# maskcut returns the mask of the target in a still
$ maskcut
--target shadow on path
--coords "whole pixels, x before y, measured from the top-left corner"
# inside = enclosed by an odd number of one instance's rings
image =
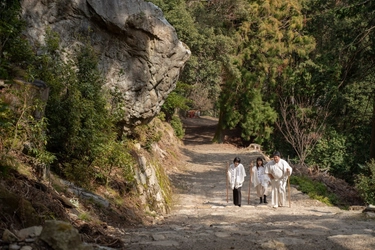
[[[212,118],[204,117],[200,117],[202,118],[186,118],[182,119],[183,124],[185,131],[185,135],[183,141],[185,145],[194,145],[211,144],[215,131],[217,127],[217,120]]]

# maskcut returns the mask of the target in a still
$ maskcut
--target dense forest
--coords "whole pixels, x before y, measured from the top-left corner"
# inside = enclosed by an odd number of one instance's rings
[[[160,7],[167,19],[175,28],[180,39],[190,48],[192,55],[181,75],[176,89],[170,94],[163,107],[161,117],[172,123],[178,136],[183,136],[183,130],[176,114],[181,110],[195,109],[206,115],[218,117],[219,121],[214,141],[219,143],[223,141],[225,129],[239,129],[244,145],[259,142],[269,153],[276,149],[295,163],[319,168],[358,187],[367,203],[375,204],[375,83],[375,2],[368,0],[260,0],[151,0],[154,4]],[[84,185],[93,180],[107,183],[106,177],[114,166],[121,168],[126,178],[132,182],[132,157],[125,149],[130,141],[137,138],[147,147],[151,140],[158,140],[151,127],[144,126],[139,128],[129,137],[119,137],[117,132],[121,115],[121,97],[115,92],[102,91],[103,80],[97,68],[97,59],[90,43],[83,38],[82,42],[86,44],[71,61],[64,61],[59,50],[59,36],[51,30],[48,34],[45,43],[36,52],[22,35],[25,23],[19,18],[20,5],[18,0],[6,0],[0,6],[0,79],[9,84],[19,77],[30,82],[39,79],[49,84],[51,90],[43,119],[36,119],[32,114],[41,109],[40,103],[25,106],[26,95],[22,84],[12,93],[19,98],[19,106],[11,108],[5,98],[0,98],[0,161],[2,174],[13,166],[11,152],[24,149],[24,142],[30,142],[29,155],[33,156],[39,165],[51,167],[55,172]],[[101,171],[93,168],[98,165],[102,166]]]
[[[167,18],[176,29],[181,40],[189,46],[192,52],[192,57],[185,68],[178,87],[167,102],[179,104],[177,96],[184,100],[189,107],[218,117],[219,121],[215,141],[222,142],[224,129],[239,129],[244,142],[250,143],[254,142],[262,144],[269,153],[276,148],[297,163],[317,167],[322,171],[326,171],[353,184],[356,182],[359,188],[363,190],[374,189],[374,180],[365,178],[374,174],[375,138],[375,2],[367,0],[320,1],[304,0],[273,0],[259,1],[245,0],[173,1],[153,0],[163,11]],[[374,196],[365,198],[374,202]]]

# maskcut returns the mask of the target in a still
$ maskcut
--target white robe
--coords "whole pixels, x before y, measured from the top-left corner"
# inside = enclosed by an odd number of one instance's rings
[[[288,178],[291,174],[292,173],[292,169],[288,163],[284,160],[280,159],[278,163],[277,163],[273,160],[269,162],[265,165],[265,173],[267,174],[271,174],[274,178],[275,179],[271,179],[271,183],[272,189],[271,193],[272,199],[272,205],[276,207],[279,206],[285,206],[286,196],[286,186]],[[287,169],[289,169],[289,173],[288,174]]]
[[[268,185],[270,181],[268,174],[265,174],[265,167],[262,166],[258,168],[255,166],[252,168],[251,181],[256,189],[257,190],[257,194],[259,197],[263,197],[263,195],[266,195],[267,197],[268,191]]]
[[[259,170],[255,165],[252,169],[251,182],[252,182],[254,187],[261,185],[265,187],[268,187],[268,182],[269,184],[270,180],[267,174],[265,174],[265,167],[259,167]]]
[[[232,189],[242,187],[246,173],[244,168],[242,164],[240,163],[236,168],[234,164],[231,164],[228,171],[228,179]]]

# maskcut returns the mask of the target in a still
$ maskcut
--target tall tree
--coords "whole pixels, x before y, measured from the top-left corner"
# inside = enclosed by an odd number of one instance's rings
[[[61,51],[59,48],[59,36],[54,32],[48,31],[46,37],[46,44],[42,51],[45,52],[39,56],[39,67],[34,69],[35,75],[47,82],[51,90],[46,109],[46,117],[48,120],[48,150],[57,156],[59,163],[56,170],[72,180],[83,183],[94,178],[95,173],[92,164],[99,156],[102,152],[103,145],[114,138],[112,121],[109,116],[109,112],[106,108],[107,103],[103,93],[102,86],[104,81],[97,67],[98,59],[92,46],[86,41],[84,46],[77,47],[75,56],[65,62],[61,57]]]
[[[206,10],[207,2],[195,1],[174,0],[170,1],[154,0],[152,2],[159,6],[163,11],[167,20],[172,24],[176,31],[180,40],[186,44],[190,49],[192,53],[181,74],[180,81],[191,86],[190,90],[184,93],[185,97],[191,99],[189,106],[194,109],[209,110],[213,105],[213,101],[217,98],[219,90],[218,85],[220,78],[220,61],[216,58],[219,54],[216,49],[218,37],[214,27],[220,26],[220,22],[216,23],[212,22],[212,17]],[[197,92],[207,102],[196,101],[195,97]],[[211,21],[214,25],[213,27],[207,23]]]
[[[325,99],[326,103],[330,102],[331,119],[330,124],[348,138],[348,147],[352,160],[356,162],[375,156],[375,133],[373,109],[375,101],[374,96],[375,91],[373,81],[375,72],[374,68],[375,64],[375,5],[374,1],[362,0],[351,0],[333,1],[308,1],[307,8],[307,31],[317,39],[317,49],[313,54],[313,60],[322,67],[313,72],[313,80],[326,93],[321,93],[321,100]],[[367,138],[372,126],[371,142]]]
[[[220,125],[215,136],[215,140],[221,141],[220,135],[222,130],[226,128],[240,127],[243,139],[260,143],[269,137],[273,129],[273,125],[276,120],[277,114],[274,108],[278,97],[286,93],[284,86],[292,75],[293,70],[301,61],[306,60],[309,53],[314,47],[314,40],[302,33],[303,23],[304,18],[301,12],[302,7],[298,1],[285,1],[270,0],[266,1],[250,1],[245,5],[246,15],[239,15],[240,18],[234,21],[237,26],[235,34],[236,38],[236,54],[231,57],[229,63],[225,65],[225,81],[222,93],[220,97]]]

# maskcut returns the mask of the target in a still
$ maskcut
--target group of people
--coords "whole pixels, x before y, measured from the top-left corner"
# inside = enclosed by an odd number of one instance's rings
[[[285,206],[286,198],[286,186],[288,178],[292,173],[292,169],[288,162],[282,159],[280,154],[277,150],[272,156],[272,160],[265,164],[262,158],[258,157],[256,161],[256,165],[252,167],[250,181],[256,189],[256,191],[261,203],[267,203],[268,187],[271,183],[271,203],[274,208]],[[228,180],[233,191],[233,201],[234,205],[241,207],[241,188],[244,182],[246,175],[245,167],[241,164],[241,160],[239,157],[235,157],[232,164],[228,167]]]

